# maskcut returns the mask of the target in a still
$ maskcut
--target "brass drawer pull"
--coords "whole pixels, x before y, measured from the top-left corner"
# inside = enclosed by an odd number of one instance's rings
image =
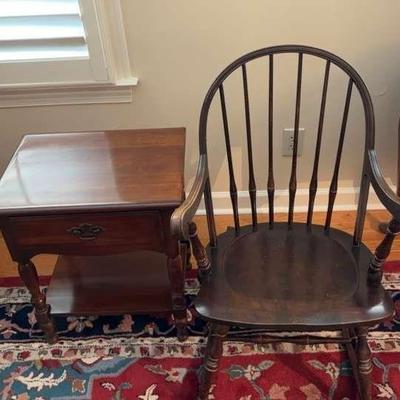
[[[95,240],[99,234],[103,232],[105,230],[103,227],[96,225],[85,223],[84,223],[77,226],[67,229],[67,232],[71,233],[72,235],[77,236],[82,240]]]

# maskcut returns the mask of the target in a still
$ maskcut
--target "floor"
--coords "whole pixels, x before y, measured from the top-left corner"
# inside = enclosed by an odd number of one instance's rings
[[[390,215],[385,211],[369,211],[366,220],[363,239],[364,243],[373,251],[382,239],[383,235],[378,230],[379,223],[390,220]],[[355,215],[355,211],[339,211],[334,213],[331,225],[347,232],[352,233],[354,227]],[[4,242],[3,238],[0,238],[0,277],[11,276],[16,276],[17,272],[15,264],[11,260]],[[51,275],[55,264],[56,256],[52,255],[40,255],[33,259],[40,275]],[[205,245],[208,242],[207,231],[206,217],[200,216],[195,218],[198,227],[200,238]],[[233,225],[233,220],[231,215],[220,215],[216,217],[217,232],[223,232],[226,226]],[[400,242],[398,239],[394,244],[389,260],[400,260]],[[315,213],[313,222],[316,224],[324,224],[325,213],[320,213]],[[295,222],[305,221],[306,213],[299,213],[295,215]],[[247,215],[241,217],[241,224],[247,224],[251,222],[251,217]],[[286,214],[278,214],[275,221],[285,221],[287,217]],[[259,218],[260,222],[267,220],[267,215],[261,215]]]

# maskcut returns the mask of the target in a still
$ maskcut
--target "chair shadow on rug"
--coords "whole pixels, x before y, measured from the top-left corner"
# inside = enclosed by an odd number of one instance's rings
[[[199,399],[207,399],[214,374],[217,370],[224,340],[229,337],[242,341],[268,343],[280,341],[303,344],[320,343],[341,343],[347,349],[361,399],[371,399],[371,354],[367,341],[368,328],[391,317],[393,313],[392,301],[381,285],[382,267],[390,251],[393,240],[400,230],[400,201],[384,181],[374,151],[375,122],[373,108],[369,92],[361,77],[347,62],[327,51],[305,46],[286,45],[261,49],[242,56],[224,69],[211,86],[206,96],[201,110],[199,133],[200,159],[194,184],[185,202],[175,211],[171,223],[172,232],[183,240],[190,238],[197,263],[202,284],[195,306],[199,314],[209,322],[209,335],[199,394]],[[275,176],[282,171],[282,162],[279,171],[274,162],[274,116],[280,112],[274,109],[276,102],[274,90],[280,85],[273,80],[278,66],[284,53],[290,53],[296,63],[296,88],[293,97],[295,103],[293,145],[288,182],[289,205],[287,223],[274,222]],[[358,92],[365,134],[364,144],[358,148],[347,146],[350,156],[360,153],[363,161],[357,215],[353,236],[330,227],[338,185],[342,156],[345,150],[346,131],[354,92]],[[311,61],[320,63],[323,79],[317,84],[316,79],[307,79],[317,90],[318,106],[314,114],[317,121],[315,133],[309,132],[307,141],[314,144],[312,151],[314,160],[310,170],[310,176],[307,223],[294,223],[294,207],[297,188],[300,114],[302,108],[303,66]],[[207,134],[209,111],[215,97],[219,97],[222,132],[225,144],[234,227],[217,236],[215,226],[208,161]],[[248,189],[253,224],[246,226],[240,226],[236,172],[238,167],[232,154],[230,128],[237,125],[227,117],[238,109],[229,106],[227,84],[231,75],[240,76],[244,121],[244,135],[247,147]],[[268,112],[262,121],[257,121],[257,126],[265,122],[265,150],[260,153],[268,156],[265,164],[267,191],[257,193],[255,167],[262,164],[253,155],[260,149],[253,144],[250,87],[248,77],[250,65],[253,60],[264,60],[264,72],[267,77],[265,108]],[[385,237],[373,255],[362,242],[362,235],[370,183],[381,201],[393,216]],[[327,141],[324,125],[331,75],[337,86],[336,73],[345,78],[343,97],[335,142]],[[333,169],[329,190],[325,226],[314,225],[312,221],[318,186],[320,160],[326,165],[331,155]],[[204,194],[210,242],[206,250],[201,245],[192,219]],[[260,222],[256,201],[268,199],[269,221]],[[320,335],[321,331],[339,331],[339,335]],[[228,332],[231,326],[244,328],[238,333]],[[352,136],[360,128],[352,127]],[[337,95],[333,95],[334,101],[341,98]],[[325,145],[327,154],[322,153]]]

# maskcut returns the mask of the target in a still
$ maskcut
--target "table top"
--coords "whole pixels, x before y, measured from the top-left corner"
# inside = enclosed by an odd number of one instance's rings
[[[0,215],[34,214],[80,210],[118,210],[178,206],[183,200],[185,128],[168,128],[166,129],[122,130],[95,132],[60,133],[26,135],[16,151],[0,181]]]

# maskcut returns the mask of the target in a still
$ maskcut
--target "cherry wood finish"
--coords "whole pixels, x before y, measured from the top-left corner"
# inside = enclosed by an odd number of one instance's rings
[[[88,205],[93,209],[104,210],[138,209],[159,207],[177,207],[183,199],[184,128],[179,128],[165,129],[128,130],[97,132],[61,133],[26,135],[11,160],[0,182],[0,214],[38,214],[67,211],[86,211]]]
[[[185,135],[184,127],[167,129],[133,130],[34,135],[25,136],[0,181],[0,226],[12,259],[18,263],[20,275],[31,293],[37,319],[49,342],[57,341],[56,330],[50,315],[50,304],[54,313],[95,314],[126,312],[174,312],[179,338],[184,339],[186,332],[186,307],[183,290],[185,265],[187,260],[186,244],[170,233],[170,219],[174,210],[184,200],[183,175]],[[57,263],[48,294],[49,305],[39,287],[36,269],[30,258],[43,253],[62,255]],[[131,253],[139,250],[138,256]]]
[[[164,244],[162,235],[152,235],[153,232],[162,231],[162,220],[160,211],[136,212],[114,212],[83,214],[65,214],[54,216],[10,217],[8,221],[10,228],[8,234],[18,248],[22,248],[25,256],[30,257],[42,253],[58,253],[61,246],[63,250],[61,254],[82,254],[85,250],[93,254],[104,254],[117,253],[130,250],[133,246],[138,249],[162,251]]]
[[[51,307],[52,314],[113,315],[135,311],[145,313],[169,312],[172,308],[171,287],[167,269],[167,258],[164,254],[147,251],[140,251],[131,253],[103,256],[59,256],[47,293],[47,299]],[[101,289],[102,295],[98,296]]]
[[[23,281],[31,294],[31,301],[33,305],[36,319],[48,339],[49,343],[55,343],[58,339],[54,323],[49,314],[49,307],[46,303],[46,297],[39,287],[39,282],[37,272],[34,265],[31,261],[27,261],[24,263],[18,263],[18,271]]]
[[[383,180],[374,149],[375,126],[373,106],[368,90],[359,74],[346,62],[332,53],[308,46],[286,45],[261,49],[244,55],[226,67],[211,85],[207,93],[201,110],[199,132],[200,157],[194,185],[186,200],[174,213],[171,220],[172,232],[182,239],[192,236],[193,253],[200,266],[204,261],[204,250],[199,240],[193,238],[191,221],[203,195],[205,203],[210,243],[206,250],[211,264],[195,303],[196,310],[211,323],[209,340],[204,367],[205,371],[200,390],[200,399],[206,399],[212,382],[212,372],[216,371],[222,347],[222,342],[232,325],[246,327],[237,339],[262,343],[281,341],[300,343],[336,342],[345,344],[351,360],[362,400],[371,398],[371,357],[366,338],[369,327],[393,315],[393,304],[381,285],[382,267],[400,226],[400,200]],[[293,152],[288,182],[289,200],[287,223],[277,223],[274,217],[274,204],[275,188],[273,154],[274,70],[277,58],[283,53],[293,53],[297,59],[295,99]],[[317,57],[325,63],[325,73],[321,88],[321,98],[315,144],[314,162],[309,188],[310,195],[306,224],[294,223],[294,209],[297,187],[299,125],[302,102],[304,59]],[[358,92],[365,114],[365,130],[364,163],[361,178],[359,201],[353,236],[331,227],[348,122],[353,94]],[[247,67],[250,62],[264,57],[268,83],[268,116],[266,125],[268,153],[268,176],[267,187],[269,210],[269,224],[261,223],[257,211],[257,193],[253,161],[250,101]],[[207,124],[210,107],[218,92],[221,105],[221,114],[226,147],[234,227],[217,236],[212,200],[207,158]],[[329,79],[332,69],[338,69],[347,76],[348,80],[335,153],[335,161],[330,184],[326,216],[323,226],[313,224],[315,195],[318,189],[318,174],[326,104],[329,91]],[[249,173],[248,189],[251,208],[251,224],[241,227],[237,200],[237,190],[232,161],[227,105],[224,89],[225,80],[236,70],[242,73],[246,141]],[[381,201],[394,218],[390,228],[374,256],[361,241],[363,230],[370,182]],[[306,332],[337,329],[343,333],[337,339],[319,337]],[[289,331],[298,333],[282,337],[272,336],[273,331]]]

